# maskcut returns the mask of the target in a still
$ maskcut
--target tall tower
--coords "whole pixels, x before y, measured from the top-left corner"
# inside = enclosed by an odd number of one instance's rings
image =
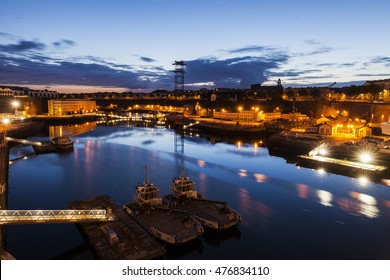
[[[184,61],[180,60],[182,61],[176,61],[173,64],[175,68],[173,72],[174,72],[174,89],[175,93],[182,93],[184,90],[184,76],[185,70],[184,72],[185,65]]]

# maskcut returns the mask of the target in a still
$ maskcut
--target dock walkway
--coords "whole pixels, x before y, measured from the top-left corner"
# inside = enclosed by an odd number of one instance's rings
[[[90,199],[70,202],[70,208],[76,209],[111,208],[115,221],[99,223],[83,223],[79,224],[79,228],[85,237],[93,247],[98,257],[101,259],[113,260],[118,259],[155,259],[161,256],[165,253],[164,247],[148,233],[143,229],[124,212],[121,206],[112,201],[109,196],[100,196]]]

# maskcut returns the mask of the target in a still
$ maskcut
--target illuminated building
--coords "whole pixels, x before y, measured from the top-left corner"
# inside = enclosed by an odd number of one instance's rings
[[[60,116],[76,114],[93,113],[97,112],[96,111],[96,101],[84,100],[79,100],[75,99],[69,100],[60,100],[56,99],[56,100],[53,99],[48,101],[48,112],[50,116]]]

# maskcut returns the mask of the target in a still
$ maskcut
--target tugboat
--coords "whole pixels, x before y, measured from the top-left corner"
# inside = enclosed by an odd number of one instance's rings
[[[56,137],[48,141],[40,142],[43,144],[39,145],[33,145],[33,148],[36,154],[50,153],[53,152],[69,151],[73,150],[74,146],[74,144],[72,140],[68,137]]]
[[[144,182],[136,186],[136,194],[134,198],[134,202],[128,203],[123,206],[124,211],[147,231],[155,237],[167,243],[177,245],[186,243],[202,235],[203,235],[203,228],[199,222],[186,211],[182,210],[169,208],[167,204],[164,203],[164,198],[159,196],[160,191],[154,184],[150,183],[147,174],[147,169],[146,166]]]
[[[53,141],[55,146],[56,146],[57,150],[62,151],[68,151],[73,150],[74,146],[74,144],[72,140],[68,137],[57,137],[52,139],[52,143]]]
[[[174,179],[172,183],[173,188],[169,190],[173,193],[165,196],[165,197],[169,202],[171,208],[189,211],[202,226],[216,230],[225,230],[234,226],[241,222],[241,217],[239,213],[227,206],[226,202],[211,200],[207,200],[195,190],[195,182],[188,177],[184,176],[183,171],[181,176]]]

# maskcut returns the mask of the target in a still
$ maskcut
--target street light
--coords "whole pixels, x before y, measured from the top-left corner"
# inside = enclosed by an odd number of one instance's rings
[[[14,114],[16,114],[16,111],[20,104],[18,101],[13,101],[11,104],[13,108],[14,106]]]
[[[240,118],[240,114],[242,110],[242,109],[241,105],[240,107],[238,107],[237,121],[237,125],[239,125]]]

